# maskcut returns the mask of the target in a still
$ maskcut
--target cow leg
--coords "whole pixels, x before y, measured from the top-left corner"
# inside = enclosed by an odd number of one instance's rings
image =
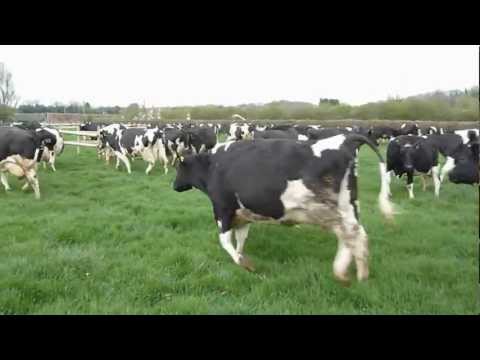
[[[6,174],[4,172],[0,172],[0,180],[5,189],[5,191],[10,191],[11,189],[8,182]]]
[[[439,197],[439,193],[441,184],[441,181],[439,175],[439,165],[437,164],[436,166],[432,167],[432,177],[433,179],[435,196],[438,197]]]
[[[232,240],[234,231],[231,225],[231,218],[225,218],[220,221],[217,221],[220,229],[220,241],[221,245],[227,252],[231,256],[235,263],[250,271],[255,271],[249,259],[242,255],[237,252],[233,245]],[[248,231],[243,230],[244,234],[242,232],[240,229],[240,238],[241,240],[243,235],[246,235]],[[243,243],[245,242],[246,236],[243,237]]]
[[[422,190],[425,191],[426,191],[427,186],[425,174],[424,176],[423,174],[419,177],[421,177],[422,183]]]
[[[413,174],[407,174],[407,189],[409,194],[409,198],[412,199],[414,199],[413,186]]]
[[[128,173],[131,174],[131,170],[130,163],[127,157],[123,154],[119,152],[115,152],[115,153],[117,157],[117,164],[116,166],[117,170],[120,162],[120,159],[124,164],[126,168]]]
[[[441,171],[440,178],[440,182],[444,182],[443,181],[448,174],[448,173],[452,171],[455,166],[455,163],[454,158],[450,157],[448,157],[447,156],[446,161]]]
[[[23,186],[22,190],[27,188],[29,184],[33,189],[35,194],[35,198],[38,199],[40,199],[40,194],[39,183],[37,175],[35,170],[31,170],[29,174],[27,174],[26,179],[27,179],[27,183]]]
[[[249,233],[250,223],[242,226],[236,227],[234,232],[236,240],[236,251],[239,256],[240,265],[248,270],[253,271],[255,270],[254,266],[251,260],[247,256],[243,254],[244,246]]]
[[[55,163],[56,156],[55,152],[52,152],[50,158],[49,163],[53,171],[56,172]]]
[[[150,162],[149,162],[149,164],[146,170],[146,175],[149,175],[150,171],[153,169],[154,165],[154,163]]]
[[[243,254],[244,245],[249,233],[250,224],[245,224],[247,225],[240,226],[235,228],[235,236],[237,244],[236,249],[237,253],[242,254]]]

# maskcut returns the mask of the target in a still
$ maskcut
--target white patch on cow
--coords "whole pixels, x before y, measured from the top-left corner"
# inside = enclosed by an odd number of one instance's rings
[[[345,127],[346,130],[351,131],[354,129],[351,127]]]
[[[228,142],[218,143],[211,149],[211,153],[215,154],[221,147],[224,147],[223,151],[227,151],[231,144],[235,143],[235,141],[226,141]]]
[[[438,131],[436,127],[434,126],[429,127],[435,132],[433,133],[438,133]]]
[[[440,134],[444,134],[444,129],[442,128],[440,128]]]
[[[404,148],[408,148],[414,146],[412,144],[408,143],[407,143],[403,145]]]
[[[440,178],[440,182],[444,182],[443,181],[450,171],[451,172],[455,167],[455,161],[453,157],[447,156],[446,161],[441,171]]]
[[[280,197],[280,199],[282,202],[286,211],[300,207],[303,207],[308,200],[314,198],[315,194],[305,186],[302,179],[287,181],[287,186],[285,190]]]
[[[420,137],[423,137],[421,138],[427,139],[429,137],[425,135],[424,135]]]
[[[312,150],[315,156],[320,157],[321,157],[321,153],[325,150],[338,150],[345,140],[346,136],[342,134],[340,134],[335,136],[320,140],[315,143],[316,144],[311,145]]]
[[[299,134],[298,136],[298,140],[301,141],[307,141],[308,139],[308,137],[302,134]]]
[[[222,228],[222,224],[221,221],[218,220],[217,223],[218,228],[221,229]]]
[[[405,123],[403,124],[402,124],[400,128],[402,129],[408,124]]]
[[[479,129],[467,129],[463,130],[458,130],[454,131],[454,133],[462,137],[462,140],[464,144],[469,143],[468,132],[473,131],[474,131],[477,136],[479,136]]]

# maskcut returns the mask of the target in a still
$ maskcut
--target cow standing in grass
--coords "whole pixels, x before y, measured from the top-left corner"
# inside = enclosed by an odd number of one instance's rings
[[[220,229],[220,243],[236,263],[249,270],[253,270],[253,265],[243,252],[251,222],[264,221],[280,224],[315,224],[335,233],[338,240],[338,250],[333,266],[334,275],[339,281],[349,282],[348,269],[353,257],[357,268],[357,279],[362,280],[368,279],[368,244],[367,235],[359,220],[356,155],[359,146],[366,143],[376,153],[380,161],[381,187],[379,198],[380,211],[389,219],[394,214],[388,197],[389,191],[385,163],[377,148],[363,135],[340,135],[317,141],[296,141],[281,139],[270,140],[234,141],[215,148],[212,153],[188,156],[180,160],[173,188],[180,193],[194,187],[207,194],[213,204],[214,217]],[[234,235],[237,243],[235,248],[232,243]]]

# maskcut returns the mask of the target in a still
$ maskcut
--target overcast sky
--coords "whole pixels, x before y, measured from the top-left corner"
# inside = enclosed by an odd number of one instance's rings
[[[319,98],[337,98],[341,101],[354,105],[381,100],[397,95],[403,97],[436,90],[461,89],[479,84],[479,46],[262,46],[87,46],[0,46],[0,59],[12,73],[17,92],[23,101],[36,100],[48,105],[54,102],[89,101],[93,106],[106,105],[126,106],[134,102],[151,106],[200,105],[209,104],[236,105],[244,103],[262,103],[278,100],[304,101],[318,103]]]

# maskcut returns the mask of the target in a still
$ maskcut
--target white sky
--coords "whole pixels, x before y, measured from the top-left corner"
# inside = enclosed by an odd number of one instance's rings
[[[206,46],[202,45],[184,46],[99,46],[10,46],[0,45],[0,59],[12,73],[17,92],[23,101],[36,100],[48,105],[58,101],[63,103],[89,101],[93,106],[108,105],[126,106],[134,102],[155,106],[203,105],[207,104],[236,105],[244,103],[262,103],[278,100],[304,101],[318,103],[319,98],[337,98],[341,101],[354,105],[381,100],[397,95],[403,97],[436,90],[464,89],[478,84],[479,74],[479,46],[324,46],[273,46],[267,45],[245,46]]]

